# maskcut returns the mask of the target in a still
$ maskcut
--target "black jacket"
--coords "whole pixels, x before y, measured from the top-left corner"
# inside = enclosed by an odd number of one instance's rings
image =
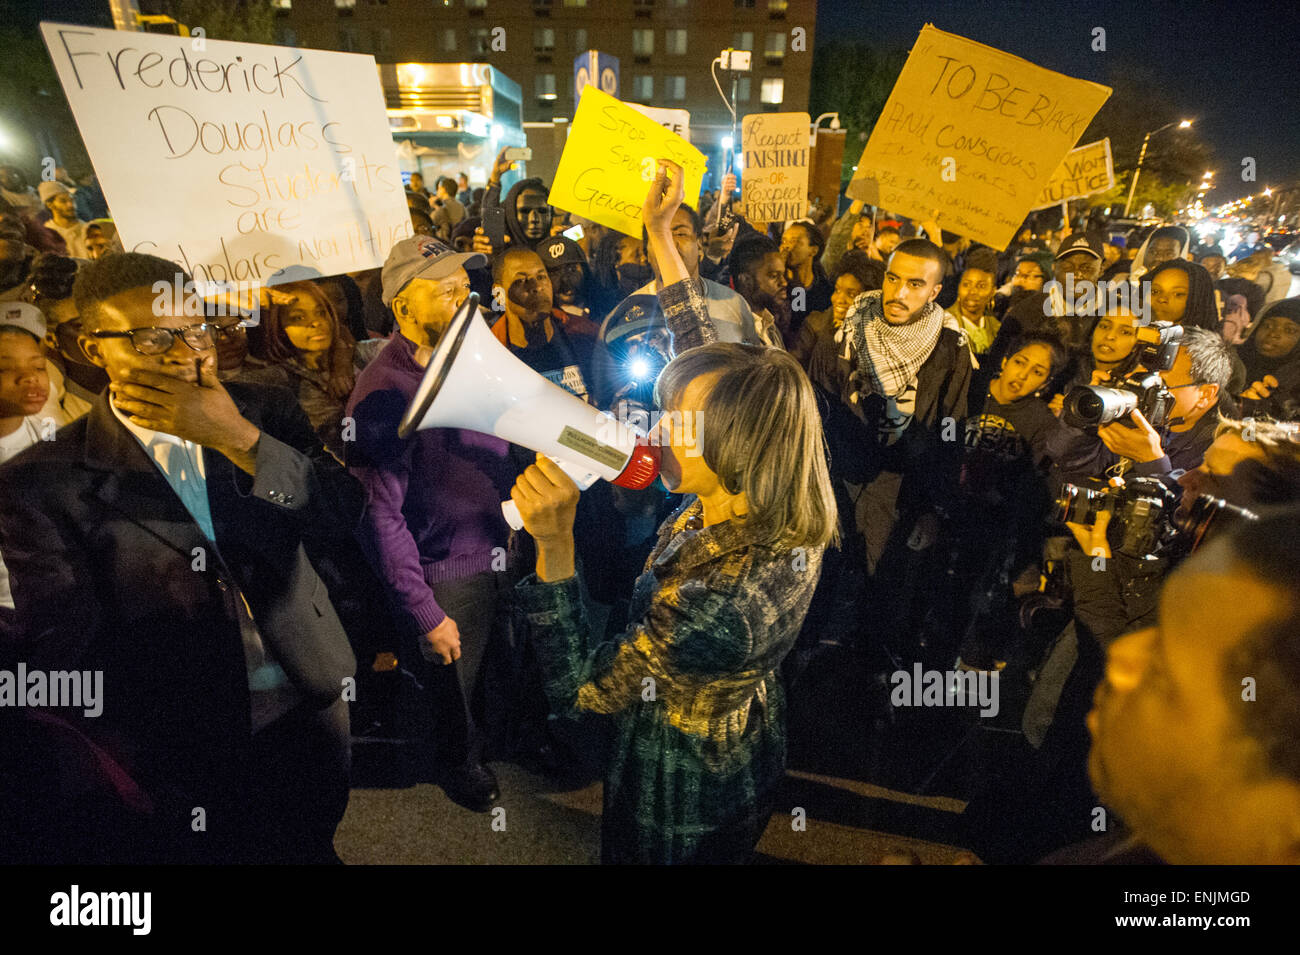
[[[187,822],[191,807],[222,804],[225,784],[248,750],[251,733],[248,679],[231,580],[244,595],[266,645],[305,700],[322,709],[338,700],[356,662],[325,585],[307,554],[347,551],[363,505],[362,489],[323,448],[297,402],[282,390],[230,383],[226,387],[245,417],[262,430],[254,479],[217,452],[204,448],[203,457],[216,544],[213,548],[165,478],[110,409],[105,391],[90,413],[0,467],[0,550],[9,569],[16,606],[16,638],[4,656],[25,661],[28,669],[103,671],[103,713],[83,720],[80,710],[60,711],[139,783],[157,815]]]
[[[967,402],[973,368],[969,352],[959,332],[944,327],[933,350],[918,372],[913,419],[894,446],[882,449],[877,442],[877,417],[883,405],[871,395],[855,403],[849,401],[850,362],[839,358],[838,394],[832,395],[818,388],[833,472],[836,476],[854,483],[867,483],[882,471],[893,471],[916,480],[905,480],[898,507],[946,507],[950,502],[961,464],[964,442],[960,424],[967,414]]]

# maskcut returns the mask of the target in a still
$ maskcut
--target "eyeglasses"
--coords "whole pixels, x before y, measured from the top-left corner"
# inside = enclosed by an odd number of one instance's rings
[[[96,331],[89,333],[92,338],[129,338],[132,346],[139,354],[149,356],[164,354],[172,348],[178,336],[193,350],[202,351],[212,348],[217,340],[226,340],[235,336],[241,323],[220,324],[216,323],[201,323],[174,329],[163,327],[148,327],[136,328],[125,331]]]

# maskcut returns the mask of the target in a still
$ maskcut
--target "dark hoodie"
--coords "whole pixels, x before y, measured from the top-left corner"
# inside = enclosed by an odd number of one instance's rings
[[[1300,344],[1286,355],[1279,357],[1269,357],[1259,354],[1256,345],[1256,337],[1262,324],[1270,315],[1278,314],[1300,324],[1300,297],[1278,301],[1261,309],[1250,338],[1240,346],[1238,352],[1246,368],[1246,380],[1248,385],[1272,374],[1280,384],[1268,398],[1261,401],[1243,401],[1242,412],[1258,416],[1266,415],[1291,421],[1300,416]]]
[[[487,218],[488,210],[500,205],[504,206],[506,231],[511,246],[532,248],[537,244],[526,239],[516,211],[518,196],[528,188],[549,195],[549,190],[540,178],[521,179],[509,189],[503,201],[500,197],[499,187],[489,187],[483,196],[483,218]],[[543,235],[539,242],[547,240],[550,235]]]

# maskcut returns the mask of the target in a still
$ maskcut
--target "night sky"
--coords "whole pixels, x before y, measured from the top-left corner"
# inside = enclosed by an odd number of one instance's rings
[[[817,41],[833,38],[907,50],[925,23],[995,47],[1067,75],[1106,84],[1114,62],[1141,64],[1161,78],[1164,95],[1196,121],[1197,136],[1213,150],[1220,187],[1209,196],[1214,203],[1300,180],[1300,3],[1295,0],[1261,0],[1257,3],[1153,0],[1091,2],[979,0],[961,3],[926,0],[818,0]],[[1257,159],[1257,182],[1242,183],[1239,171],[1243,155]],[[1093,27],[1106,28],[1107,52],[1091,51]]]

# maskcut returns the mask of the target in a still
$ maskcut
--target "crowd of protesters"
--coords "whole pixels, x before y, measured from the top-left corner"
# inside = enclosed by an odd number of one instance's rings
[[[257,322],[155,314],[149,289],[174,280],[175,264],[123,250],[95,177],[57,174],[34,189],[20,169],[0,167],[0,462],[0,668],[103,669],[110,679],[103,722],[26,715],[23,785],[11,785],[13,838],[40,861],[335,861],[331,837],[347,803],[349,736],[411,734],[385,698],[393,671],[418,672],[436,781],[462,806],[486,812],[502,798],[490,761],[513,760],[555,774],[578,762],[579,714],[620,714],[607,756],[603,847],[608,861],[739,861],[761,836],[784,763],[783,693],[798,695],[806,664],[838,644],[855,665],[885,673],[914,661],[951,673],[998,674],[1030,685],[1021,756],[992,776],[968,808],[969,844],[985,861],[1122,857],[1142,851],[1170,861],[1300,862],[1298,793],[1296,515],[1271,511],[1300,499],[1300,302],[1267,243],[1225,249],[1180,223],[1118,231],[1101,218],[1039,230],[1031,218],[1006,250],[858,203],[810,201],[810,219],[764,224],[746,220],[730,175],[694,209],[658,178],[638,237],[553,209],[543,180],[519,177],[503,152],[480,188],[464,174],[409,178],[412,237],[396,245],[382,269],[269,288]],[[648,422],[668,407],[729,416],[731,436],[710,430],[700,464],[640,492],[600,483],[577,498],[532,452],[466,429],[396,432],[442,333],[473,290],[497,340],[537,373],[605,412]],[[1155,373],[1168,397],[1154,423],[1139,410],[1092,428],[1064,413],[1072,391],[1131,380]],[[1160,528],[1134,549],[1139,511],[1113,496],[1089,522],[1057,505],[1085,486],[1127,481],[1157,496]],[[1197,723],[1166,698],[1141,708],[1153,679],[1220,698]],[[1086,843],[1100,801],[1120,814],[1131,843]],[[1230,704],[1239,672],[1259,680],[1259,701],[1245,718]],[[1158,367],[1143,329],[1181,328]],[[220,837],[191,839],[191,807],[201,804]],[[511,532],[500,507],[519,502],[529,532]],[[571,559],[552,513],[572,509]],[[639,694],[648,673],[666,695],[657,709]],[[781,555],[795,546],[812,556],[793,576]],[[593,632],[586,608],[600,606],[606,622]],[[1209,525],[1222,531],[1189,555]]]

